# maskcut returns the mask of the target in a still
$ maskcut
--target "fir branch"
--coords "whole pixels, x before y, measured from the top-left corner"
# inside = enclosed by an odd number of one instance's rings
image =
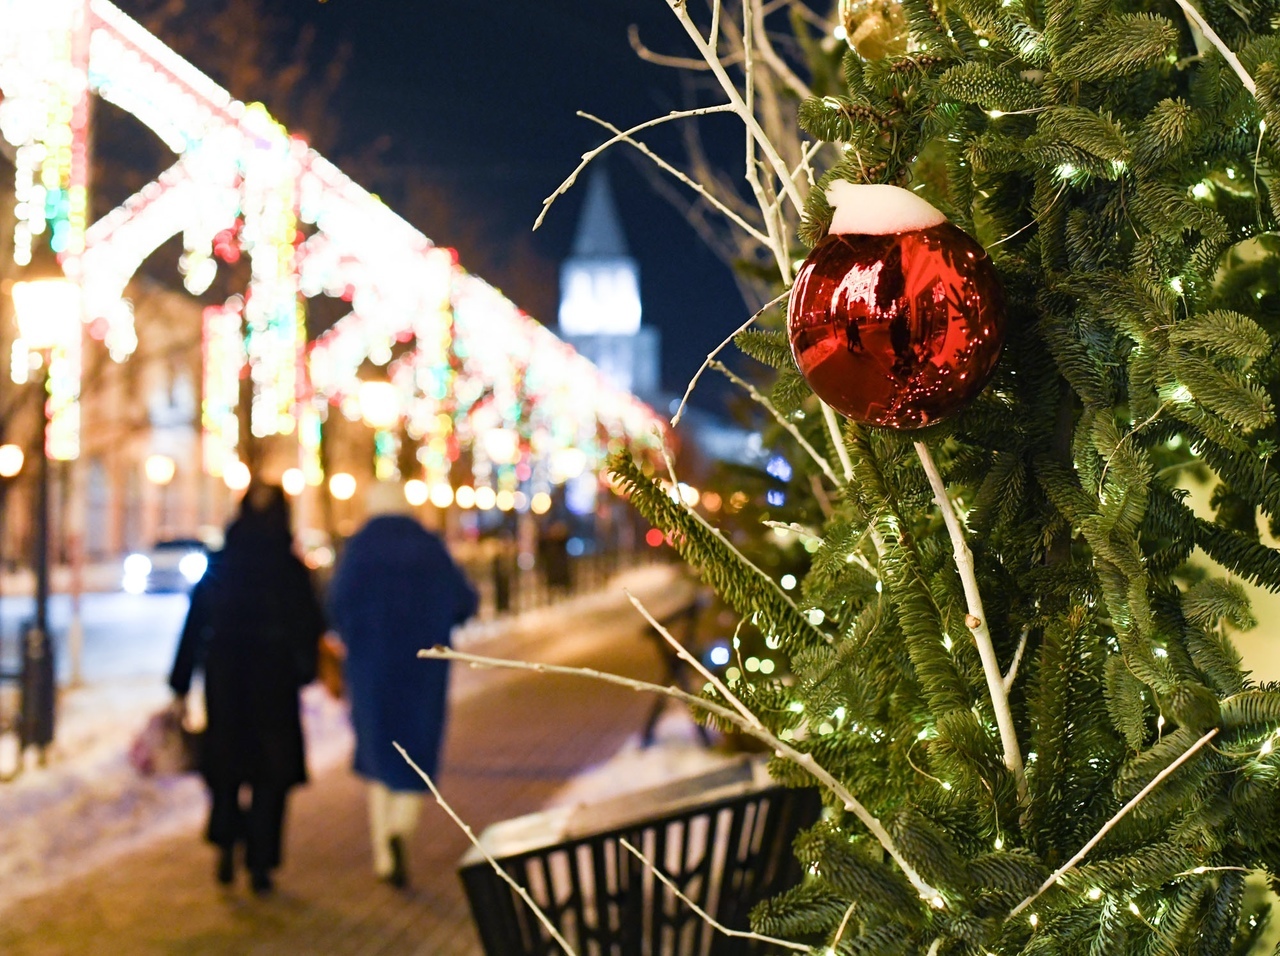
[[[796,365],[786,333],[779,331],[764,331],[749,329],[735,333],[731,341],[744,353],[776,370],[795,369]]]
[[[680,502],[675,502],[668,493],[641,472],[624,451],[610,459],[609,469],[616,477],[623,491],[650,522],[667,531],[678,529],[679,534],[673,535],[676,550],[688,561],[699,567],[708,583],[743,615],[759,615],[759,624],[777,635],[779,639],[826,643],[830,638],[813,625],[775,581],[748,559],[700,515]]]
[[[1181,755],[1158,774],[1131,799],[1074,855],[1045,880],[1037,890],[1017,905],[1008,915],[1007,919],[1013,919],[1028,908],[1037,898],[1057,883],[1062,876],[1076,866],[1106,835],[1110,830],[1168,777],[1220,732],[1217,727],[1202,736]]]
[[[1170,49],[1175,48],[1178,37],[1171,23],[1163,18],[1146,14],[1123,14],[1109,17],[1098,25],[1098,29],[1075,44],[1053,63],[1053,72],[1064,79],[1084,81],[1112,80],[1143,70],[1164,58]]]

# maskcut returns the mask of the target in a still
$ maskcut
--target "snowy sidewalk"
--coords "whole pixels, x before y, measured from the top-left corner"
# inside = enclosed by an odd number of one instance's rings
[[[477,956],[480,949],[455,870],[466,840],[438,807],[429,806],[409,853],[412,889],[399,894],[371,877],[363,787],[345,766],[351,744],[342,708],[314,690],[305,695],[313,781],[291,801],[285,861],[273,899],[255,900],[242,885],[223,891],[212,880],[213,853],[198,835],[206,803],[196,780],[140,781],[124,763],[123,745],[158,699],[148,682],[72,694],[64,706],[64,732],[79,742],[49,767],[0,790],[0,900],[8,905],[0,922],[0,951],[9,956],[80,956],[84,954],[279,954],[407,954]],[[578,677],[456,668],[452,689],[450,722],[440,781],[447,797],[477,830],[497,821],[566,802],[581,802],[639,787],[723,760],[694,746],[691,726],[673,707],[658,729],[661,746],[640,752],[637,743],[651,699]],[[661,617],[687,600],[690,586],[667,567],[630,572],[607,589],[505,623],[471,628],[457,642],[485,654],[595,667],[647,680],[662,680],[663,663],[620,589],[624,584]]]

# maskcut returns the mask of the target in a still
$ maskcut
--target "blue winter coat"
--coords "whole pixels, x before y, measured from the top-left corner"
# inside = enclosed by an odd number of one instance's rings
[[[442,541],[410,517],[389,515],[373,518],[347,542],[328,593],[331,622],[348,649],[344,668],[356,740],[354,770],[364,777],[380,781],[393,790],[426,790],[425,784],[392,746],[397,741],[428,774],[436,774],[445,721],[448,675],[447,662],[417,659],[419,649],[450,643],[450,631],[477,611],[477,594],[450,557]]]

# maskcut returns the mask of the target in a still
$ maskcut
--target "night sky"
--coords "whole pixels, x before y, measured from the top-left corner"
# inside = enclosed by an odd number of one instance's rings
[[[573,114],[580,108],[625,127],[687,104],[687,96],[675,71],[640,62],[629,46],[626,28],[634,22],[650,48],[688,56],[691,48],[663,0],[549,0],[487,3],[410,0],[263,0],[266,8],[286,21],[285,35],[310,23],[319,32],[315,58],[320,62],[340,43],[350,44],[351,55],[334,109],[342,132],[329,153],[340,164],[370,143],[386,137],[383,163],[427,181],[448,199],[448,214],[439,218],[398,208],[436,243],[460,248],[463,264],[505,291],[540,320],[554,326],[558,265],[568,252],[585,190],[578,187],[558,202],[540,231],[527,236],[544,198],[572,171],[581,153],[601,141],[605,132]],[[726,266],[708,251],[675,210],[654,193],[627,146],[611,149],[608,165],[631,250],[641,263],[645,322],[662,330],[664,385],[680,392],[704,355],[746,316]],[[736,148],[742,137],[731,119],[716,116],[708,135]],[[394,181],[367,183],[397,208]],[[650,139],[677,159],[673,134]],[[524,235],[528,256],[505,256]],[[192,5],[212,5],[219,0],[195,0]]]

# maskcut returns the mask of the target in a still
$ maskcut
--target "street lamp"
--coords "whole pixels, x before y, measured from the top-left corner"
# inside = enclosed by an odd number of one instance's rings
[[[43,440],[36,485],[37,490],[35,555],[36,597],[34,625],[26,636],[23,699],[24,742],[43,748],[53,741],[53,721],[54,669],[48,626],[49,584],[49,406],[48,402],[50,353],[58,346],[78,341],[81,333],[82,300],[79,286],[64,276],[59,267],[51,267],[46,272],[33,267],[24,271],[29,278],[13,283],[11,292],[19,337],[26,349],[41,355],[42,428]]]
[[[377,430],[387,430],[396,425],[400,417],[400,403],[397,388],[388,380],[361,380],[358,389],[358,400],[361,416],[367,425]]]
[[[152,454],[144,461],[144,473],[148,481],[156,487],[159,498],[158,536],[166,534],[168,527],[168,488],[176,474],[176,463],[173,458],[160,454]]]
[[[12,478],[17,476],[21,471],[25,458],[24,452],[20,446],[13,444],[0,445],[0,478]]]

